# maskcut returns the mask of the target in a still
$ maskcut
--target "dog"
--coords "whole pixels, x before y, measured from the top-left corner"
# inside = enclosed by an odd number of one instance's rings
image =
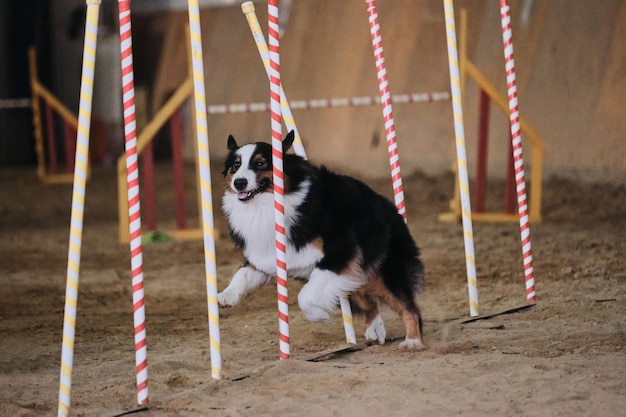
[[[424,286],[424,268],[419,256],[419,250],[404,221],[392,202],[375,192],[361,181],[351,177],[337,174],[324,167],[317,167],[301,157],[287,152],[293,144],[294,134],[291,130],[282,142],[283,156],[287,276],[306,280],[298,296],[299,307],[309,320],[319,322],[329,320],[329,315],[338,305],[341,297],[348,295],[355,312],[364,313],[366,322],[365,339],[385,344],[386,332],[379,308],[384,303],[402,318],[406,329],[405,340],[399,344],[402,349],[415,350],[424,348],[422,337],[422,319],[417,299]],[[217,295],[220,307],[234,306],[253,290],[267,283],[276,275],[272,148],[270,144],[259,142],[239,146],[231,134],[227,141],[228,152],[223,173],[227,184],[223,198],[223,210],[228,220],[232,239],[244,251],[245,263],[234,275],[226,288]]]

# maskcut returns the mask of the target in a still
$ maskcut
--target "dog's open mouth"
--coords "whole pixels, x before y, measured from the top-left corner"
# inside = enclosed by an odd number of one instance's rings
[[[238,191],[237,196],[240,201],[247,201],[251,199],[257,194],[260,192],[260,188],[256,188],[256,189],[246,192],[239,192]]]
[[[263,179],[259,184],[257,188],[254,189],[249,191],[237,192],[237,198],[241,201],[245,202],[250,200],[255,196],[260,193],[264,191],[268,188],[270,183],[268,179]]]

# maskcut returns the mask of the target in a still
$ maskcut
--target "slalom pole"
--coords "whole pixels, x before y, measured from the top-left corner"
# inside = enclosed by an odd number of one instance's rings
[[[471,316],[478,316],[478,299],[474,249],[473,233],[469,187],[464,130],[461,92],[455,24],[453,0],[444,0],[444,8],[450,76],[456,143],[458,173],[463,225],[469,302]]]
[[[257,17],[255,11],[254,2],[248,1],[241,4],[242,10],[248,22],[250,30],[255,41],[259,53],[264,65],[268,77],[271,77],[270,58],[268,48]],[[294,130],[295,139],[293,144],[295,153],[300,156],[306,158],[304,147],[286,96],[281,83],[280,88],[280,98],[281,116],[288,130]]]
[[[270,85],[271,120],[273,168],[276,246],[277,287],[278,303],[280,359],[290,359],[290,353],[287,277],[285,223],[283,158],[282,137],[280,79],[279,31],[278,14],[278,0],[268,0],[268,21],[269,53],[270,69],[269,73]]]
[[[147,404],[149,400],[148,391],[147,351],[145,319],[144,289],[140,200],[135,108],[134,75],[133,64],[130,0],[118,0],[119,12],[121,67],[124,115],[125,147],[126,156],[129,224],[131,267],[135,349],[136,362],[137,400],[139,405]]]
[[[271,71],[269,51],[266,43],[252,2],[246,2],[242,4],[242,10],[246,17],[251,31],[268,76],[271,77]],[[295,139],[294,142],[294,149],[297,155],[306,158],[306,154],[293,116],[285,93],[280,83],[280,104],[281,116],[289,130],[294,130]],[[352,344],[356,344],[356,338],[353,324],[351,308],[347,297],[340,297],[340,304],[346,337],[346,342]]]
[[[527,300],[531,302],[535,301],[535,286],[531,246],[525,179],[522,150],[521,136],[520,117],[518,104],[515,67],[510,12],[510,8],[507,0],[500,0],[500,6],[507,85],[508,98],[510,114],[510,124],[513,153],[515,176],[520,227]]]
[[[406,209],[405,205],[400,165],[391,98],[387,77],[385,62],[377,10],[375,0],[365,0],[367,7],[368,17],[376,68],[382,107],[391,174],[393,184],[394,200],[398,212],[403,218],[406,223],[407,220]]]
[[[219,311],[217,299],[217,274],[215,250],[215,231],[213,219],[213,212],[210,167],[207,115],[201,38],[200,19],[198,0],[188,0],[188,5],[194,91],[195,116],[200,179],[202,216],[207,294],[208,314],[208,322],[210,341],[211,363],[211,374],[214,379],[221,379],[221,350],[219,320]]]
[[[71,216],[65,301],[63,335],[58,410],[58,417],[67,417],[69,413],[72,377],[79,278],[85,193],[88,162],[89,137],[97,40],[97,35],[100,0],[86,0],[87,10],[85,26],[85,33],[79,105],[79,125],[77,131],[77,141],[75,158]]]

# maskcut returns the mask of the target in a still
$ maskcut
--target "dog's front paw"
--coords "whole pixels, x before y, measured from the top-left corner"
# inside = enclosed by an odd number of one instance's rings
[[[217,299],[219,307],[231,307],[237,305],[239,302],[241,297],[237,294],[232,291],[225,290],[222,292],[217,294]]]
[[[298,299],[300,308],[307,318],[309,320],[313,322],[324,322],[330,320],[330,315],[328,311],[311,301],[305,297],[301,297],[302,293],[300,293]]]
[[[426,347],[422,342],[420,339],[411,339],[407,338],[407,339],[399,344],[400,349],[413,351],[422,350],[426,349]]]
[[[324,322],[329,321],[330,317],[329,313],[322,309],[316,306],[311,307],[306,309],[307,310],[302,310],[305,315],[307,319],[313,322]]]
[[[380,315],[377,315],[367,328],[364,335],[367,340],[378,341],[379,344],[384,344],[386,337],[386,330],[382,319]]]
[[[309,320],[313,322],[324,322],[330,320],[330,314],[325,310],[319,306],[311,303],[299,303],[301,309],[307,318]]]

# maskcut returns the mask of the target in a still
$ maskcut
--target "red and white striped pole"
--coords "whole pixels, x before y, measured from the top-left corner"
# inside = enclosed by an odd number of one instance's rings
[[[118,0],[119,14],[122,86],[123,96],[125,141],[127,176],[131,262],[132,291],[133,301],[136,362],[137,396],[138,404],[148,404],[147,352],[145,322],[142,249],[138,164],[134,93],[134,82],[130,6],[130,0]]]
[[[254,5],[252,1],[246,1],[241,6],[243,11],[248,21],[249,26],[266,70],[268,77],[270,77],[271,68],[270,63],[269,50],[258,20],[256,16]],[[288,130],[293,130],[295,137],[293,145],[295,153],[301,157],[306,158],[306,154],[288,101],[285,93],[281,85],[280,89],[281,99],[281,119],[283,119]],[[351,308],[347,297],[342,297],[340,301],[347,343],[356,344],[356,338],[353,325]],[[244,105],[244,109],[248,109],[252,110],[253,106],[257,110],[264,108],[271,110],[271,103],[258,106],[252,104],[252,106]],[[209,115],[211,112],[211,106],[209,106]],[[227,110],[233,107],[226,106]]]
[[[278,297],[280,359],[289,359],[290,355],[287,279],[286,254],[286,235],[284,215],[284,187],[281,115],[279,41],[278,0],[268,0],[268,26],[270,69],[270,92],[271,114],[273,169],[276,245],[277,287]]]
[[[394,195],[395,204],[398,211],[402,216],[406,223],[406,210],[404,198],[400,165],[391,100],[387,77],[379,23],[375,0],[364,0],[366,1],[374,55],[384,120],[386,136]]]
[[[528,210],[522,152],[520,118],[518,104],[513,46],[511,25],[510,8],[507,0],[500,0],[500,7],[503,36],[504,53],[510,116],[510,123],[514,162],[515,176],[520,225],[527,301],[535,301],[535,288],[528,214]]]

